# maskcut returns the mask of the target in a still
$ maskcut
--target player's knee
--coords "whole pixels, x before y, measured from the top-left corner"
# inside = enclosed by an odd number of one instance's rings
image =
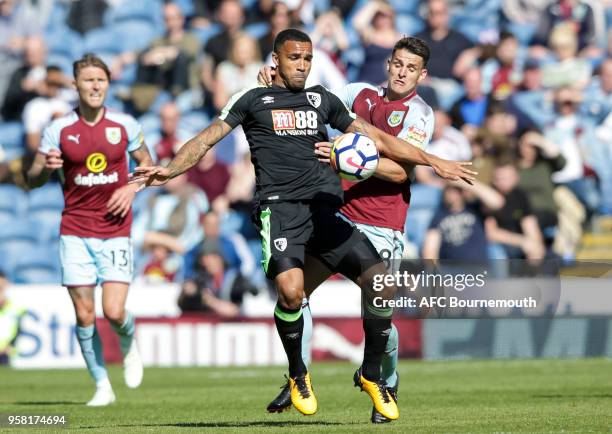
[[[104,306],[103,309],[105,318],[112,323],[121,324],[124,318],[124,310],[123,306]]]
[[[79,327],[87,327],[94,324],[95,320],[95,309],[91,306],[80,306],[75,309],[76,320]]]

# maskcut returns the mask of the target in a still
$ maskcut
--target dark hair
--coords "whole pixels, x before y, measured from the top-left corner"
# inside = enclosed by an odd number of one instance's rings
[[[422,58],[424,67],[426,66],[429,60],[430,56],[430,50],[426,42],[419,38],[413,37],[403,37],[394,45],[391,58],[397,50],[404,49]]]
[[[273,50],[277,54],[284,43],[288,41],[292,41],[303,42],[312,44],[310,37],[302,31],[294,28],[290,28],[279,32],[274,41]]]
[[[82,58],[78,60],[73,63],[73,74],[76,81],[79,72],[82,69],[91,66],[100,68],[104,71],[109,81],[110,79],[110,71],[108,67],[105,62],[95,55],[91,53],[86,53]]]

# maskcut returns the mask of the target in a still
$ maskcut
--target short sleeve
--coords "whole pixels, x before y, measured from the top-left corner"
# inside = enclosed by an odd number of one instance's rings
[[[133,118],[129,117],[125,124],[125,126],[128,138],[128,142],[127,151],[132,152],[138,150],[144,143],[144,135],[141,127],[139,123]]]
[[[375,86],[365,83],[352,83],[333,90],[332,93],[337,96],[344,105],[348,108],[352,108],[354,102],[357,96],[362,90],[366,89],[370,89],[376,91],[378,90]]]
[[[425,149],[431,140],[434,128],[434,119],[433,112],[430,107],[424,105],[422,109],[409,111],[404,120],[403,127],[397,137],[420,149]]]
[[[245,120],[250,108],[251,94],[248,92],[252,89],[247,89],[233,95],[221,112],[218,118],[224,121],[233,128],[237,127],[239,125]]]
[[[52,123],[45,128],[44,129],[42,135],[40,147],[39,147],[38,151],[46,155],[51,149],[56,149],[60,150],[60,145],[59,140],[60,134],[60,130],[55,123]]]
[[[333,128],[343,132],[351,125],[356,118],[355,114],[349,110],[347,106],[334,94],[326,90],[325,90],[327,94],[329,103],[329,109],[327,123],[329,123]]]

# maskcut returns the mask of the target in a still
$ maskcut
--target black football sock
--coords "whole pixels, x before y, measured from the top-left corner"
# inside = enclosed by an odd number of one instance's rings
[[[391,330],[391,318],[376,318],[371,316],[363,319],[363,326],[365,334],[365,340],[364,357],[362,367],[362,374],[365,379],[372,381],[378,381],[381,377],[381,362]]]
[[[304,374],[308,371],[302,359],[302,338],[304,323],[301,307],[297,309],[288,309],[283,307],[277,302],[274,314],[275,323],[289,362],[289,373],[292,378]]]

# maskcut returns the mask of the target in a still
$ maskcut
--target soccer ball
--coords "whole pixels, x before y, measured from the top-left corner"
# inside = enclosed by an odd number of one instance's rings
[[[369,137],[356,133],[348,133],[340,136],[335,139],[332,146],[330,158],[332,168],[338,173],[341,178],[351,181],[362,181],[373,175],[377,168],[379,159],[379,154],[374,142]]]

